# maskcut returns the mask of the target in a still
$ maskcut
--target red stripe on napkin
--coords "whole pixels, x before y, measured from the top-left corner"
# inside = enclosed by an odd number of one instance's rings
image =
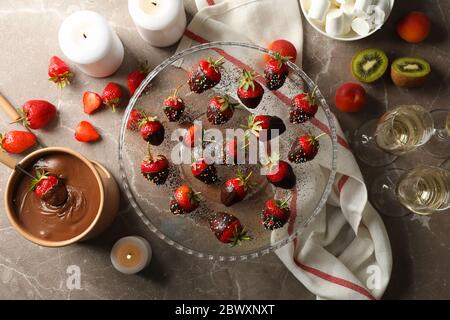
[[[339,192],[341,192],[346,183],[349,179],[349,176],[345,175],[343,175],[339,180],[337,185]]]
[[[226,59],[240,68],[255,72],[252,68],[236,58],[227,53],[223,49],[214,48],[213,50],[226,58]],[[209,41],[187,29],[186,28],[184,35],[197,42],[202,44],[209,43]],[[312,124],[330,136],[331,132],[327,125],[323,123],[319,120],[315,118],[311,119]],[[291,103],[291,99],[290,99],[280,91],[270,91],[289,107]],[[339,144],[350,151],[350,146],[344,138],[338,135],[337,139]],[[258,78],[257,78],[261,83],[267,87],[264,77],[261,75],[257,74]]]
[[[376,298],[369,292],[364,288],[347,280],[333,276],[314,268],[308,266],[303,264],[294,256],[294,261],[297,266],[305,271],[310,273],[320,278],[333,283],[347,288],[357,292],[371,300],[376,300]]]
[[[299,261],[296,255],[297,243],[297,238],[293,240],[294,246],[294,251],[293,260],[296,265],[303,270],[316,276],[324,280],[347,288],[355,291],[363,295],[372,300],[377,300],[366,289],[362,287],[347,280],[337,277],[331,275],[324,272],[320,270],[306,265]],[[288,234],[291,235],[293,234],[294,230],[295,221],[297,217],[297,197],[298,191],[296,186],[292,191],[292,197],[290,209],[291,209],[291,215],[288,226]],[[347,177],[346,182],[348,180],[348,176],[343,177]],[[341,177],[341,182],[343,180]]]

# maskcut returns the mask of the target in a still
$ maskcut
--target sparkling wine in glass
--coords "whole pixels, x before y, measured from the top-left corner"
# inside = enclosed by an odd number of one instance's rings
[[[428,111],[420,106],[410,105],[412,106],[400,106],[391,111],[384,114],[379,120],[375,134],[377,146],[382,149],[397,156],[402,155],[414,150],[428,142],[434,132],[433,121]]]
[[[450,172],[443,168],[428,166],[421,166],[411,170],[393,169],[389,170],[385,175],[377,177],[372,184],[370,189],[371,199],[374,206],[383,214],[389,216],[404,216],[411,212],[422,215],[428,215],[446,210],[450,208]]]
[[[405,175],[399,182],[396,189],[396,193],[399,200],[406,208],[415,213],[422,215],[429,215],[450,208],[450,176],[449,172],[441,168],[424,166],[412,170]]]
[[[430,140],[434,133],[434,129],[433,120],[430,113],[422,107],[417,105],[401,105],[385,113],[379,120],[372,120],[365,123],[356,131],[353,141],[353,148],[356,155],[363,162],[371,166],[383,166],[392,163],[398,156],[412,151],[423,145]]]

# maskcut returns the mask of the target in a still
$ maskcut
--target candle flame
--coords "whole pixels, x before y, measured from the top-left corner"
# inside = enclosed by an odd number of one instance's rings
[[[126,256],[127,260],[131,260],[132,256],[132,254],[129,254]]]

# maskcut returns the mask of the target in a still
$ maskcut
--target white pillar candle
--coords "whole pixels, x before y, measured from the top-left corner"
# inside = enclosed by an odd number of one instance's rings
[[[108,77],[117,71],[121,65],[124,58],[124,48],[122,42],[114,31],[109,25],[106,19],[97,13],[92,11],[78,11],[66,18],[62,24],[59,31],[59,44],[62,51],[66,57],[77,65],[81,71],[90,76],[99,78]]]
[[[115,269],[125,274],[135,274],[141,271],[149,265],[152,257],[152,250],[150,245],[147,240],[141,237],[125,237],[116,242],[111,251],[111,261]]]
[[[184,6],[182,0],[128,0],[129,12],[141,37],[150,44],[157,47],[165,47],[170,46],[177,42],[182,36],[185,30],[187,22]]]

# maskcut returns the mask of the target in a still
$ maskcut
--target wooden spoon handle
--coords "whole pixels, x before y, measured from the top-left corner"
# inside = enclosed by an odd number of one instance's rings
[[[5,112],[13,122],[14,122],[20,119],[21,117],[15,108],[0,94],[0,106]]]
[[[1,151],[0,152],[0,163],[1,163],[14,170],[17,163],[17,161],[13,158],[6,154],[5,152]]]

